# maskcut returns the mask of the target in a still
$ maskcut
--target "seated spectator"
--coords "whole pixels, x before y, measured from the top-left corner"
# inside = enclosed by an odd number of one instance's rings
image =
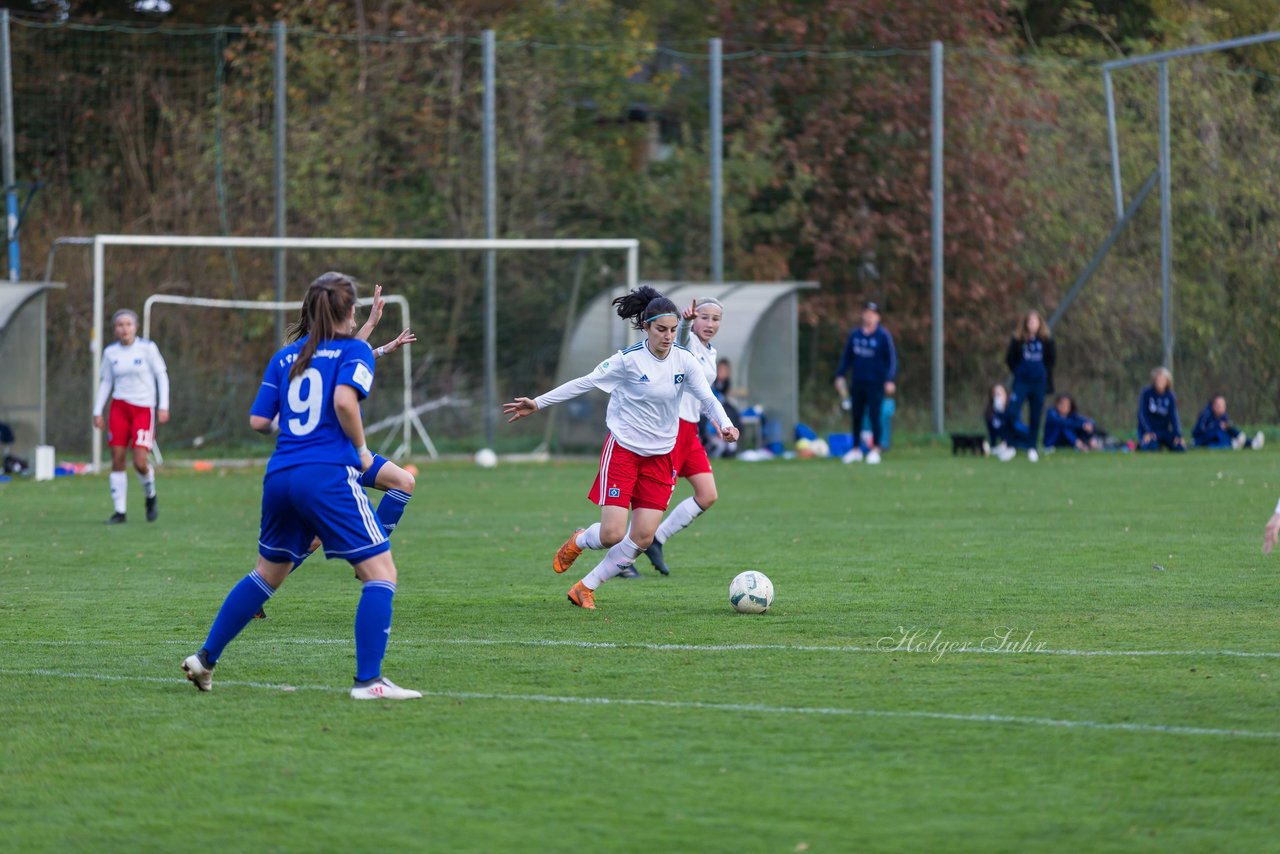
[[[1141,391],[1138,406],[1138,425],[1139,449],[1143,451],[1157,451],[1164,448],[1174,452],[1183,452],[1187,449],[1182,435],[1171,373],[1164,367],[1157,367],[1151,372],[1152,384]]]
[[[1233,424],[1228,414],[1224,394],[1215,394],[1200,414],[1193,431],[1194,446],[1215,449],[1239,449],[1244,447],[1260,450],[1266,438],[1260,430],[1251,438],[1247,436]]]
[[[1002,461],[1010,461],[1016,454],[1015,446],[1028,446],[1029,432],[1025,426],[1018,422],[1015,414],[1009,411],[1009,395],[1003,384],[995,384],[989,391],[987,404],[984,413],[991,453]]]
[[[1099,450],[1102,446],[1102,436],[1093,420],[1080,414],[1072,395],[1063,393],[1057,396],[1054,405],[1047,412],[1042,444],[1047,448],[1074,448],[1080,451]]]
[[[726,414],[734,424],[741,424],[741,412],[730,400],[732,382],[730,361],[726,358],[719,358],[716,366],[717,374],[712,386],[712,391],[725,409]],[[704,415],[699,422],[704,447],[712,458],[736,456],[738,442],[730,443],[724,442],[711,426],[709,421]],[[761,435],[763,438],[763,424],[761,424]]]

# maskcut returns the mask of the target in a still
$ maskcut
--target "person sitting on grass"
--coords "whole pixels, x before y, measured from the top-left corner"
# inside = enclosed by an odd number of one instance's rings
[[[1200,414],[1193,431],[1193,441],[1195,446],[1213,449],[1238,449],[1245,448],[1259,449],[1264,445],[1265,435],[1259,430],[1252,439],[1238,429],[1232,422],[1228,414],[1224,395],[1220,393],[1213,396]]]
[[[1045,448],[1074,448],[1080,451],[1099,450],[1102,446],[1101,437],[1093,420],[1080,414],[1072,395],[1063,393],[1057,396],[1055,404],[1047,411],[1043,439]]]
[[[988,434],[988,445],[991,454],[1004,463],[1016,457],[1015,445],[1025,446],[1027,437],[1027,428],[1019,422],[1014,413],[1009,411],[1009,394],[1003,384],[996,383],[989,391],[984,417]]]
[[[1154,369],[1151,375],[1152,383],[1141,392],[1138,405],[1138,423],[1139,449],[1143,451],[1157,451],[1164,447],[1173,452],[1183,452],[1187,449],[1182,436],[1171,372],[1163,366]]]

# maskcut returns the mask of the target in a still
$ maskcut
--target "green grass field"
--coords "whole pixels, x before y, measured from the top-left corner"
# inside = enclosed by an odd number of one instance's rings
[[[595,614],[570,607],[563,593],[594,561],[588,552],[565,578],[552,574],[549,558],[568,532],[597,518],[585,498],[594,465],[426,465],[393,547],[401,577],[386,675],[428,695],[416,703],[356,703],[345,695],[354,666],[351,624],[359,589],[345,563],[310,560],[221,658],[212,694],[197,694],[178,671],[181,659],[198,647],[224,594],[254,564],[261,471],[160,473],[161,521],[143,523],[139,487],[131,482],[130,524],[111,529],[105,477],[0,485],[0,838],[8,851],[368,850],[515,851],[1280,850],[1280,556],[1261,556],[1261,530],[1280,493],[1280,453],[1050,456],[1034,467],[902,449],[877,468],[824,461],[719,465],[720,504],[666,546],[673,576],[614,581],[601,589]],[[763,569],[776,583],[776,605],[764,616],[736,615],[727,604],[727,581],[742,568]],[[1007,628],[1015,650],[981,651]]]

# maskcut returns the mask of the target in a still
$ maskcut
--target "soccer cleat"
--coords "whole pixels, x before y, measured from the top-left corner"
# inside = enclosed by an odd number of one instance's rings
[[[1035,463],[1039,461],[1039,454],[1035,448],[1030,448],[1027,452],[1027,457],[1030,462]]]
[[[1006,445],[1001,445],[996,452],[997,459],[1002,462],[1008,462],[1016,457],[1016,449]]]
[[[618,577],[625,578],[639,578],[640,574],[633,563],[621,566]]]
[[[199,653],[187,657],[182,664],[182,668],[188,680],[192,682],[197,689],[202,692],[211,692],[212,673],[213,667],[205,664]]]
[[[842,462],[848,464],[863,461],[863,456],[862,452],[859,447],[855,447],[842,456]]]
[[[1249,440],[1246,434],[1240,432],[1231,439],[1230,445],[1233,450],[1238,450],[1249,444]]]
[[[1254,450],[1260,450],[1265,445],[1265,435],[1260,429],[1251,440],[1250,447]]]
[[[264,620],[268,618],[263,607],[260,607],[252,619],[259,620]]]
[[[867,454],[864,461],[869,465],[878,465],[881,461],[881,457],[879,451],[875,449],[871,449]]]
[[[397,700],[420,699],[422,696],[421,692],[400,687],[384,677],[379,677],[372,680],[354,685],[350,692],[353,699],[362,700],[384,699],[389,700]]]
[[[111,525],[123,524],[127,522],[127,517],[125,513],[115,512],[106,520],[104,524]]]
[[[586,587],[582,581],[579,581],[568,591],[567,596],[568,600],[574,605],[585,609],[596,610],[594,599],[593,591]]]
[[[580,528],[575,531],[557,551],[553,559],[553,568],[556,573],[562,573],[571,567],[583,550],[576,542],[576,536],[584,529]]]
[[[663,550],[663,544],[654,539],[644,552],[649,559],[656,570],[665,576],[670,574],[670,570],[664,559]]]
[[[147,498],[146,499],[146,518],[148,522],[154,522],[158,517],[157,496],[152,496]]]

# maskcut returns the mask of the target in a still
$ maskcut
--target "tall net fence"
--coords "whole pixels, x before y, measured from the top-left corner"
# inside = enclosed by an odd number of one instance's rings
[[[801,305],[802,418],[822,428],[844,424],[830,384],[841,346],[862,299],[878,300],[900,347],[900,421],[907,430],[927,428],[930,403],[930,65],[927,45],[888,50],[758,48],[726,42],[724,58],[724,253],[728,279],[820,281]],[[274,32],[267,26],[182,31],[52,25],[15,17],[11,32],[19,177],[41,183],[22,230],[26,267],[36,267],[58,235],[105,233],[273,234]],[[1015,57],[986,47],[948,46],[945,69],[946,361],[948,427],[977,428],[986,389],[1007,375],[1002,356],[1020,310],[1052,313],[1115,221],[1101,74],[1096,64]],[[496,52],[498,237],[638,237],[643,279],[698,280],[710,273],[708,63],[705,45],[660,46],[640,39],[555,44],[499,30]],[[287,31],[287,223],[290,236],[483,237],[482,40],[415,9],[416,18],[352,33],[291,26]],[[1175,372],[1187,415],[1212,391],[1224,389],[1239,420],[1270,422],[1280,416],[1278,298],[1269,284],[1277,238],[1273,80],[1211,56],[1172,64]],[[290,253],[286,296],[297,299],[313,276],[336,267],[409,298],[421,343],[414,348],[415,401],[451,396],[469,403],[432,412],[427,427],[442,446],[475,447],[483,428],[483,253]],[[1059,346],[1058,386],[1115,432],[1130,432],[1135,397],[1161,354],[1158,199],[1153,193],[1056,329]],[[171,441],[237,442],[274,332],[270,314],[165,309],[154,332],[176,375]],[[498,256],[498,397],[549,388],[568,327],[569,309],[624,281],[622,253],[501,252]],[[271,252],[111,249],[106,307],[135,307],[155,292],[238,299],[274,299]],[[62,249],[53,275],[71,287],[50,297],[49,439],[70,452],[87,449],[92,274],[86,250]],[[1130,199],[1158,162],[1155,69],[1141,66],[1115,75],[1124,189]],[[372,419],[398,407],[398,394],[371,400]],[[396,332],[391,314],[377,336]]]

